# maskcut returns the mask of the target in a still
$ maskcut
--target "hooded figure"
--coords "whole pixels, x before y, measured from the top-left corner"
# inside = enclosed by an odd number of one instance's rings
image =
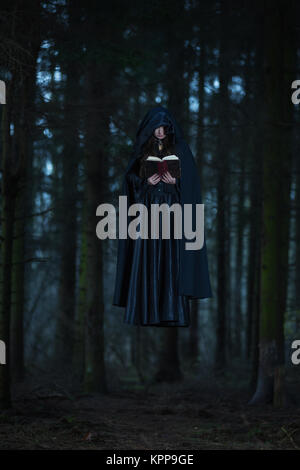
[[[200,299],[212,297],[208,268],[205,238],[202,248],[197,250],[189,250],[185,249],[185,243],[194,241],[185,238],[183,226],[184,214],[184,204],[191,204],[193,216],[193,230],[195,230],[195,224],[196,204],[202,204],[200,183],[197,166],[189,146],[185,141],[181,130],[172,114],[165,108],[160,105],[149,110],[140,124],[137,131],[133,154],[128,164],[123,181],[122,195],[127,196],[127,206],[139,202],[145,204],[150,213],[150,205],[166,203],[171,206],[174,202],[180,203],[182,208],[182,239],[176,239],[172,238],[174,223],[171,212],[171,239],[162,239],[160,231],[159,239],[151,239],[151,235],[146,239],[136,238],[118,239],[118,254],[113,305],[125,308],[125,323],[142,325],[165,326],[189,326],[190,322],[189,311],[189,299]],[[181,177],[176,179],[176,184],[168,184],[162,181],[155,185],[150,185],[146,178],[140,178],[139,171],[142,154],[146,144],[159,126],[163,126],[169,142],[173,145],[173,152],[180,158],[181,168]],[[161,152],[157,151],[156,155],[163,156]],[[131,219],[128,215],[128,225]]]

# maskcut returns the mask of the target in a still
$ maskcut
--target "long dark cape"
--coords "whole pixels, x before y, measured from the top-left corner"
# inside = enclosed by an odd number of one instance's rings
[[[181,173],[180,188],[182,211],[182,220],[184,212],[183,204],[193,204],[193,229],[195,229],[195,205],[202,203],[200,181],[197,167],[188,144],[184,140],[182,132],[172,113],[162,106],[158,106],[149,110],[139,126],[136,136],[136,140],[132,157],[129,162],[125,173],[121,195],[127,196],[127,207],[136,202],[130,183],[132,174],[137,174],[137,160],[140,156],[143,143],[151,136],[155,129],[161,126],[168,126],[168,132],[174,133],[175,152],[181,160]],[[208,268],[205,236],[203,247],[199,250],[185,250],[185,243],[194,241],[186,239],[182,230],[182,239],[180,239],[180,256],[179,295],[185,295],[191,298],[205,298],[212,297]],[[126,307],[132,256],[135,240],[128,238],[118,240],[118,254],[113,305]]]

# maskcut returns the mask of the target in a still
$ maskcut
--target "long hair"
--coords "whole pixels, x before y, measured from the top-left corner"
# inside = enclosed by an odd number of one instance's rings
[[[140,166],[140,177],[142,173],[142,165],[143,161],[147,159],[149,155],[156,156],[158,153],[158,149],[157,140],[153,133],[147,140],[144,144],[141,151],[141,156],[139,160],[141,165]],[[173,142],[172,135],[170,134],[166,134],[165,138],[161,140],[163,147],[161,151],[160,150],[160,155],[163,156],[171,155],[175,153],[175,146]]]
[[[158,153],[157,150],[157,140],[153,133],[149,138],[144,144],[142,148],[142,159],[146,158],[150,155],[155,155]],[[161,140],[163,147],[160,153],[164,156],[173,154],[175,150],[175,148],[173,144],[172,139],[170,134],[166,134],[165,138]]]

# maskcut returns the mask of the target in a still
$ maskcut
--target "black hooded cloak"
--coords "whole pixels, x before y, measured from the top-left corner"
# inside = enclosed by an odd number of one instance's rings
[[[140,124],[137,131],[133,154],[128,164],[124,177],[121,195],[127,196],[127,206],[136,203],[146,189],[147,181],[138,177],[138,161],[141,154],[142,147],[145,142],[153,133],[156,128],[163,126],[173,135],[173,142],[175,146],[175,153],[181,159],[181,177],[176,185],[180,190],[180,202],[182,206],[182,219],[183,221],[184,208],[183,204],[193,204],[193,229],[195,229],[195,206],[202,203],[200,181],[197,167],[189,146],[185,141],[181,129],[170,111],[160,105],[149,110]],[[207,254],[205,238],[203,247],[199,250],[185,250],[185,243],[194,241],[186,239],[182,229],[182,239],[180,239],[180,262],[178,294],[189,298],[200,299],[212,297],[211,287],[208,269]],[[132,257],[135,240],[128,238],[118,240],[118,252],[113,305],[122,307],[126,307],[132,261]],[[127,219],[129,225],[130,217]]]

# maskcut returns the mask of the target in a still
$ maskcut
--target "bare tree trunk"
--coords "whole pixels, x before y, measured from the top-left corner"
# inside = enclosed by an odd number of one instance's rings
[[[250,404],[271,402],[276,405],[283,403],[283,369],[284,365],[283,318],[285,307],[287,279],[289,233],[289,209],[290,187],[292,108],[289,93],[295,59],[294,20],[293,2],[280,1],[276,5],[266,2],[264,14],[265,22],[264,32],[265,74],[265,136],[263,180],[263,229],[261,271],[261,304],[259,338],[259,366],[256,390]],[[276,379],[274,388],[274,376]]]
[[[33,141],[34,119],[36,84],[36,63],[40,46],[40,35],[33,30],[32,35],[35,38],[30,43],[31,58],[29,70],[24,70],[23,82],[19,90],[20,96],[18,102],[18,113],[16,113],[15,128],[16,148],[18,153],[19,169],[18,184],[15,205],[15,217],[13,251],[13,286],[12,290],[13,298],[10,334],[11,373],[13,381],[21,381],[24,377],[24,321],[25,299],[25,255],[26,239],[29,228],[30,221],[27,217],[31,208],[32,188],[30,181],[33,156]]]
[[[197,128],[197,150],[195,159],[199,170],[199,175],[202,192],[203,194],[203,188],[202,183],[203,179],[202,175],[203,171],[202,170],[204,162],[204,155],[203,157],[204,147],[203,143],[204,135],[203,129],[204,121],[204,104],[205,94],[204,85],[206,61],[206,45],[202,37],[201,44],[200,55],[198,59],[199,60],[198,71],[198,100],[199,104]],[[199,354],[199,319],[201,303],[196,299],[190,301],[191,309],[191,324],[192,326],[189,331],[190,333],[190,356],[192,363],[197,362]]]
[[[242,265],[243,256],[244,222],[244,209],[245,187],[245,153],[242,151],[241,164],[241,171],[239,183],[238,209],[237,212],[237,245],[235,261],[236,270],[235,275],[236,276],[235,283],[235,293],[236,291],[234,302],[234,345],[233,343],[235,357],[241,357],[242,351],[242,339],[241,334],[243,330],[243,324],[242,309],[241,300],[242,282],[243,264]]]
[[[76,371],[76,375],[79,381],[82,382],[84,378],[85,364],[85,330],[84,332],[85,313],[87,309],[86,299],[87,287],[87,255],[86,251],[87,247],[87,243],[85,226],[86,218],[86,209],[84,203],[82,211],[81,233],[80,248],[79,280],[79,286],[78,301],[76,311],[74,334],[73,364],[73,370]]]
[[[163,339],[161,346],[159,365],[158,371],[155,376],[155,381],[160,382],[164,381],[167,382],[174,382],[178,381],[182,379],[182,374],[180,368],[177,339],[178,341],[178,329],[175,327],[165,327],[166,331],[164,332]]]
[[[247,269],[248,273],[247,286],[246,354],[246,358],[252,361],[252,387],[256,382],[257,367],[258,333],[259,304],[258,300],[260,288],[260,283],[256,280],[260,277],[258,272],[260,269],[260,247],[262,220],[262,161],[263,159],[262,146],[264,138],[263,125],[263,115],[260,106],[263,101],[263,52],[261,51],[262,31],[259,30],[257,37],[255,56],[254,73],[256,77],[255,98],[256,110],[256,126],[253,141],[254,142],[250,168],[250,178],[249,185],[250,189],[249,230]],[[259,10],[257,10],[257,22],[260,19]]]
[[[249,348],[251,353],[249,357],[251,361],[251,366],[250,391],[254,392],[257,381],[258,374],[259,360],[259,330],[260,308],[260,298],[261,290],[260,292],[261,269],[261,256],[260,235],[260,231],[258,228],[258,235],[256,232],[256,236],[260,238],[256,242],[255,251],[252,258],[251,263],[253,263],[254,275],[254,280],[251,292],[249,295],[252,295],[253,299],[251,305],[251,343]],[[261,227],[261,222],[259,221],[255,227]]]
[[[0,407],[8,407],[11,405],[10,382],[10,325],[11,303],[12,269],[13,234],[14,230],[15,196],[15,181],[12,172],[12,157],[10,129],[11,117],[11,104],[10,99],[13,85],[12,80],[7,87],[6,94],[7,104],[2,107],[2,153],[3,169],[1,193],[2,195],[2,225],[1,264],[1,280],[0,325],[0,339],[5,343],[6,349],[6,365],[0,365]]]
[[[26,198],[26,173],[24,167],[18,179],[16,187],[14,232],[13,251],[12,280],[12,300],[10,330],[10,368],[12,381],[19,381],[23,379],[24,373],[24,330],[23,326],[24,320],[24,271],[25,267],[24,262],[25,243],[26,213],[24,205]],[[23,85],[22,90],[18,90],[20,94],[18,101],[19,105],[18,110],[15,114],[14,127],[15,149],[20,159],[25,159],[25,155],[27,155],[26,122],[24,118],[26,103],[26,86]]]
[[[61,223],[62,227],[61,248],[61,258],[59,292],[59,315],[57,325],[57,348],[56,355],[59,361],[64,365],[63,369],[70,370],[70,365],[73,357],[74,339],[75,308],[76,268],[77,238],[77,210],[79,146],[79,139],[78,135],[79,119],[78,109],[74,108],[74,103],[77,103],[79,99],[79,79],[80,75],[78,67],[75,61],[68,59],[65,66],[66,79],[65,98],[65,140],[64,157],[62,161],[62,196],[61,205],[63,217]],[[69,34],[73,38],[80,27],[79,14],[75,7],[74,2],[68,2],[69,22]]]
[[[104,354],[104,342],[103,319],[104,309],[103,276],[103,242],[96,237],[96,227],[97,223],[96,212],[98,205],[104,202],[105,196],[105,159],[106,143],[109,132],[107,116],[102,107],[102,98],[105,93],[104,82],[99,77],[101,72],[92,58],[87,67],[87,96],[88,102],[87,111],[86,144],[86,190],[85,194],[86,214],[86,300],[85,331],[85,389],[89,391],[106,392],[106,384]]]
[[[228,311],[228,297],[229,293],[227,288],[229,283],[229,254],[228,211],[229,207],[228,200],[229,185],[228,162],[229,134],[229,128],[225,125],[228,121],[229,103],[228,89],[229,81],[229,76],[227,56],[228,51],[226,40],[226,35],[227,31],[225,25],[228,20],[228,7],[225,1],[221,1],[221,8],[220,54],[219,69],[219,108],[218,112],[219,126],[219,131],[217,149],[218,160],[217,165],[217,205],[218,209],[217,224],[217,292],[218,306],[217,321],[216,342],[215,365],[216,372],[223,373],[226,366],[226,339],[229,340],[229,335],[227,331],[229,321],[227,317]]]
[[[191,326],[189,330],[189,357],[192,365],[196,365],[198,361],[199,351],[199,331],[198,333],[199,325],[199,311],[198,309],[199,303],[197,299],[195,299],[190,301],[190,310],[191,322]]]
[[[142,345],[143,345],[142,340],[142,335],[141,326],[137,325],[134,329],[132,333],[131,340],[131,351],[132,355],[131,359],[133,364],[135,367],[138,376],[142,384],[145,380],[144,374],[142,366],[142,354],[143,350]]]

